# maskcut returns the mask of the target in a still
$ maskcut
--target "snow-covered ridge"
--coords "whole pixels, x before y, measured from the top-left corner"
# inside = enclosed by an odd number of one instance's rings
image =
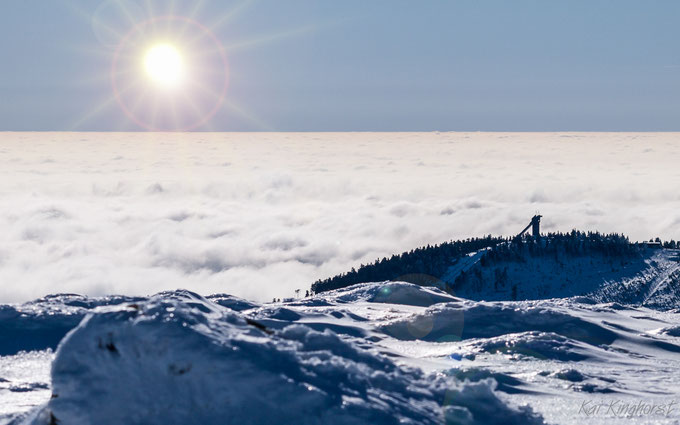
[[[0,305],[0,356],[15,354],[20,351],[55,349],[66,333],[78,325],[85,315],[97,307],[134,303],[142,301],[146,298],[122,296],[88,297],[75,294],[55,294],[22,304],[10,304]],[[206,297],[215,303],[237,311],[253,308],[257,305],[247,301],[227,294],[217,294]]]
[[[318,281],[311,287],[319,293],[332,288],[342,288],[365,279],[384,280],[404,280],[424,286],[436,286],[450,294],[473,300],[533,300],[580,296],[589,298],[594,302],[616,302],[633,305],[640,305],[662,310],[680,308],[680,250],[631,243],[623,235],[574,232],[564,234],[548,234],[537,240],[533,238],[506,240],[490,237],[451,242],[435,246],[429,246],[384,259],[323,281]],[[671,241],[670,246],[675,247],[676,243]]]
[[[595,302],[617,302],[630,305],[639,305],[659,309],[672,309],[680,307],[680,270],[679,251],[672,249],[642,249],[639,254],[626,258],[598,255],[544,256],[526,255],[518,259],[483,260],[486,252],[481,252],[475,264],[469,265],[463,274],[453,265],[444,278],[446,282],[452,282],[456,295],[475,300],[527,300],[581,296],[589,298]]]
[[[273,417],[281,423],[472,424],[592,423],[574,413],[584,394],[601,397],[634,397],[663,401],[677,394],[680,371],[679,313],[581,298],[524,301],[482,302],[454,297],[438,289],[401,282],[383,282],[357,285],[286,303],[257,304],[226,295],[203,297],[187,291],[164,292],[150,297],[87,299],[63,294],[18,307],[29,324],[32,316],[43,322],[69,323],[80,314],[82,321],[59,343],[48,382],[14,376],[0,363],[0,399],[16,400],[19,394],[31,394],[44,404],[24,416],[0,403],[0,424],[4,418],[15,424],[75,424],[270,423]],[[12,365],[34,354],[22,353],[0,358]],[[680,418],[674,415],[653,423],[670,423]]]
[[[314,330],[297,319],[274,329],[186,290],[152,296],[147,300],[100,307],[87,316],[60,344],[52,368],[52,396],[46,406],[28,417],[25,423],[38,424],[64,423],[73,424],[193,424],[266,424],[276,417],[277,423],[327,424],[378,423],[382,424],[493,423],[499,413],[507,424],[536,424],[544,422],[527,407],[513,407],[496,396],[494,379],[464,382],[452,376],[424,374],[420,369],[398,364],[376,350],[362,347],[362,340],[330,330]]]

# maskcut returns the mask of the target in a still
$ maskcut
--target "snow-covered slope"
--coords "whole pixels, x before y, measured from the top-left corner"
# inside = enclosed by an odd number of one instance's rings
[[[451,285],[456,295],[474,300],[511,300],[557,298],[576,296],[586,296],[598,302],[618,302],[667,309],[680,307],[680,255],[678,250],[664,249],[645,249],[637,256],[628,259],[610,258],[601,255],[547,256],[525,256],[519,259],[510,259],[483,263],[482,259],[488,250],[479,251],[455,262],[441,280]]]
[[[371,281],[401,280],[424,286],[436,286],[451,294],[474,300],[530,300],[584,296],[596,302],[617,302],[660,309],[680,308],[680,252],[675,241],[668,242],[665,249],[661,245],[631,243],[624,235],[579,232],[575,230],[569,233],[551,233],[536,239],[532,237],[507,239],[487,237],[447,242],[437,245],[424,247],[370,263],[324,280],[319,280],[312,285],[312,291],[319,293]]]
[[[454,297],[440,290],[397,281],[357,285],[290,302],[259,305],[225,295],[204,298],[183,290],[134,299],[83,299],[76,308],[73,296],[60,296],[13,308],[52,325],[71,323],[77,313],[85,317],[60,343],[48,378],[41,372],[53,357],[50,351],[31,351],[0,357],[0,422],[19,424],[225,424],[295,423],[299,424],[410,423],[414,424],[651,423],[672,424],[680,420],[680,408],[662,414],[621,417],[603,411],[589,416],[580,411],[582,403],[671,403],[680,390],[679,313],[616,303],[600,303],[584,297],[527,301],[475,301]],[[36,373],[16,373],[17,368],[29,364]],[[23,406],[16,404],[20,394],[30,396]]]

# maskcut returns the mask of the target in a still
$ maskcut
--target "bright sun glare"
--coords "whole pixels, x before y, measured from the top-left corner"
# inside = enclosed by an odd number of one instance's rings
[[[146,53],[144,60],[145,69],[147,74],[153,82],[165,88],[176,87],[183,79],[185,71],[184,61],[181,54],[177,48],[170,44],[157,44],[149,49]]]

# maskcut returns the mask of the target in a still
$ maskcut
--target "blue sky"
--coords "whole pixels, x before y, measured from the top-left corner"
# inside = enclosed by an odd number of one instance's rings
[[[189,15],[212,30],[225,49],[229,65],[227,101],[200,130],[239,131],[421,131],[444,130],[518,131],[680,131],[680,25],[680,2],[675,0],[463,1],[348,0],[338,1],[287,0],[174,2],[123,0],[121,4],[140,20],[162,15]],[[110,72],[116,45],[101,34],[101,21],[125,31],[125,23],[116,18],[118,3],[74,0],[11,0],[4,2],[0,23],[0,130],[141,130],[112,99]]]

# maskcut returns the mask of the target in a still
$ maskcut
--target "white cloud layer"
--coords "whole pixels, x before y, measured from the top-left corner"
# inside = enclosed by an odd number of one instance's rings
[[[625,233],[635,240],[657,237],[680,239],[680,135],[672,133],[316,133],[170,134],[134,133],[4,133],[0,137],[0,302],[24,301],[50,293],[69,292],[97,295],[114,293],[143,294],[182,287],[206,294],[223,292],[261,301],[292,295],[295,288],[307,289],[312,282],[369,261],[426,244],[485,234],[515,235],[537,210],[544,216],[544,231],[579,229]]]

